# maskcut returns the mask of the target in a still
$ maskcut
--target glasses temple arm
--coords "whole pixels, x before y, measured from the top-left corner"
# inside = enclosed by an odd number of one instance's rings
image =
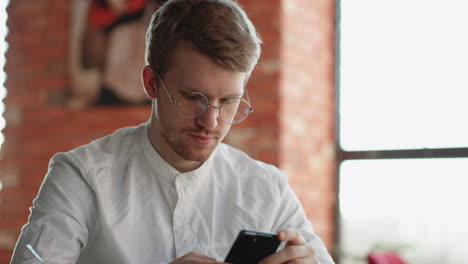
[[[244,89],[247,100],[249,104],[249,112],[252,113],[254,112],[253,107],[250,101],[250,96],[249,98],[248,92],[245,86],[244,85]]]
[[[176,104],[177,102],[171,95],[168,90],[161,78],[158,73],[155,73],[157,77],[161,83],[168,96],[172,102],[172,103]]]

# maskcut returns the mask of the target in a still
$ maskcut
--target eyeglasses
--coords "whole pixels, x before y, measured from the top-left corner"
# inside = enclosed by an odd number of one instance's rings
[[[218,106],[211,105],[204,94],[197,92],[192,92],[184,94],[177,102],[172,96],[162,80],[162,79],[157,72],[156,75],[163,86],[169,98],[177,107],[177,113],[184,118],[193,120],[203,115],[207,111],[209,107],[214,108],[219,110],[219,116],[224,123],[231,124],[239,123],[245,120],[249,114],[253,113],[253,107],[251,106],[247,91],[244,86],[245,95],[246,93],[247,100],[241,97],[237,97],[229,99]]]

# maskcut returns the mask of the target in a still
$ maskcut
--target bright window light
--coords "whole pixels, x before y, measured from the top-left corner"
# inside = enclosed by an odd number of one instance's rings
[[[341,145],[344,150],[439,148],[468,146],[468,71],[468,15],[468,1],[452,0],[441,1],[413,0],[357,0],[349,1],[341,0],[341,10],[340,85]]]
[[[342,234],[341,247],[347,252],[356,255],[364,256],[374,245],[383,244],[392,247],[407,247],[401,252],[409,263],[422,263],[427,264],[438,263],[451,264],[468,263],[468,256],[466,252],[468,245],[468,212],[465,205],[468,200],[468,158],[458,159],[418,159],[396,160],[376,160],[368,161],[356,160],[344,162],[340,169],[340,218]]]
[[[5,106],[3,100],[7,94],[6,88],[4,87],[4,83],[6,79],[6,75],[3,70],[5,62],[5,53],[7,49],[7,43],[4,41],[8,31],[6,26],[6,22],[7,18],[6,8],[9,2],[10,1],[0,1],[0,149],[4,141],[4,136],[1,130],[5,127],[6,123],[4,117],[3,119],[3,114],[5,110]]]
[[[439,1],[431,0],[356,0],[350,1],[340,0],[340,24],[339,83],[340,145],[345,151],[438,148],[468,148],[468,15],[468,1],[454,0]],[[408,263],[434,264],[438,263],[451,264],[468,263],[468,212],[465,208],[468,200],[468,158],[427,158],[417,159],[348,160],[341,163],[339,170],[340,234],[341,264],[351,264],[366,263],[364,257],[375,247],[392,250],[401,247],[401,254]]]

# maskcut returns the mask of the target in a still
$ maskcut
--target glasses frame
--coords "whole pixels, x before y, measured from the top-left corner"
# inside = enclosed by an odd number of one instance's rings
[[[178,115],[186,119],[190,120],[194,120],[203,115],[207,111],[209,106],[210,107],[216,109],[220,112],[221,112],[221,108],[225,105],[224,104],[230,100],[237,99],[242,99],[246,100],[242,97],[236,97],[232,98],[218,106],[212,105],[209,102],[208,98],[203,93],[197,92],[191,92],[191,94],[198,94],[202,96],[206,99],[206,108],[202,113],[198,115],[193,118],[188,118],[182,115],[178,112],[177,111]],[[244,118],[239,121],[235,122],[227,122],[220,117],[220,118],[224,123],[229,124],[236,124],[241,122],[245,120],[248,116],[254,112],[253,108],[250,101],[246,87],[245,88],[245,84],[243,88],[244,89],[244,93],[246,97],[249,108],[249,112]],[[155,71],[154,72],[157,77],[161,83],[169,98],[173,104],[178,105],[182,99],[185,95],[181,95],[183,96],[177,101],[170,93],[159,74]]]

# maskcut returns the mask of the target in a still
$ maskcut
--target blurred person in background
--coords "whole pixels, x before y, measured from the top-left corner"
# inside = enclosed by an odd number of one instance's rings
[[[139,104],[149,102],[143,90],[138,88],[140,82],[139,73],[144,64],[145,42],[144,33],[151,17],[157,6],[157,2],[146,0],[74,0],[72,7],[72,14],[69,69],[70,73],[70,84],[71,88],[67,97],[66,104],[69,109],[79,110],[95,106],[126,104]]]

